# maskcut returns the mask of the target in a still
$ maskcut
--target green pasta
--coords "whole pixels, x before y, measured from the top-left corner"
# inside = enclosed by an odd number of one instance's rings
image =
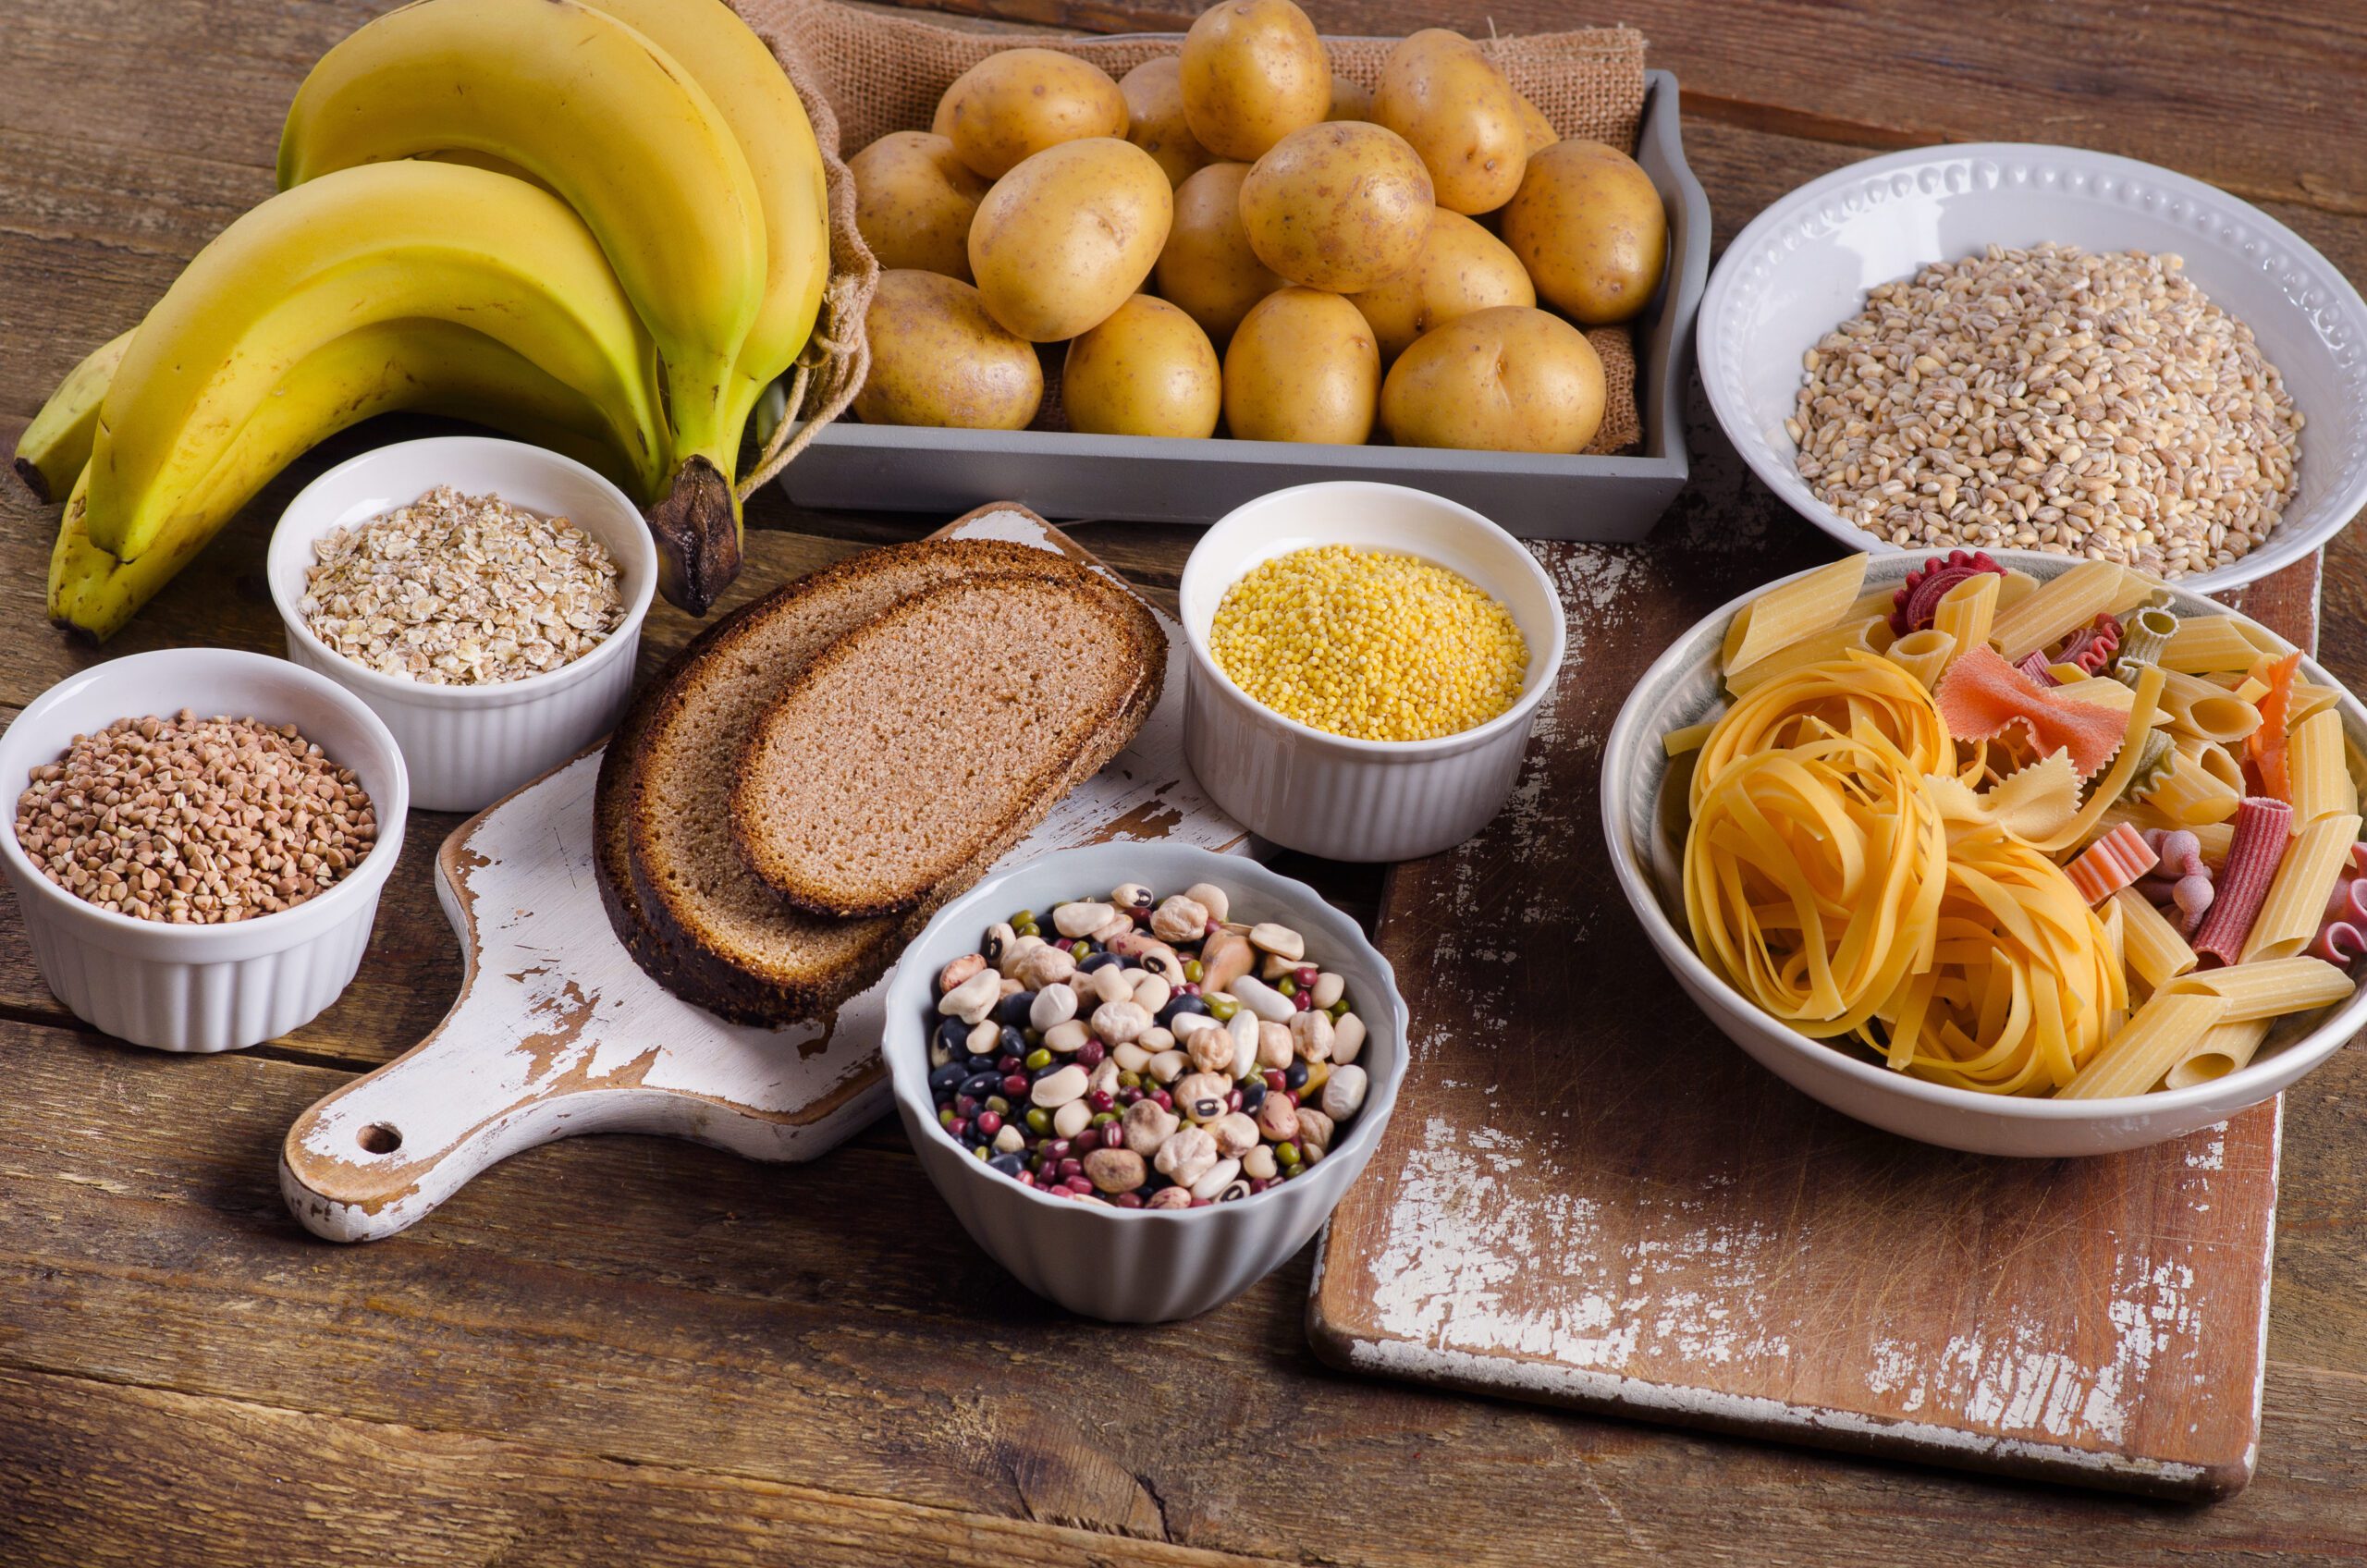
[[[2134,614],[2124,623],[2121,644],[2112,671],[2116,679],[2134,689],[2140,668],[2155,662],[2178,625],[2178,618],[2168,609],[2151,606]]]

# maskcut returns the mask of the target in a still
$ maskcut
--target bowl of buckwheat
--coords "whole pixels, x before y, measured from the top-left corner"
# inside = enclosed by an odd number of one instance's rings
[[[619,720],[629,699],[641,629],[656,587],[657,557],[640,511],[616,484],[583,464],[539,447],[489,437],[442,437],[395,444],[357,457],[322,474],[288,505],[271,543],[266,572],[292,659],[350,690],[383,718],[401,747],[421,809],[474,812],[507,795],[600,740]]]
[[[1354,922],[1308,888],[1245,858],[1171,843],[1126,841],[1054,852],[998,874],[944,908],[904,952],[889,984],[883,1047],[901,1118],[927,1174],[971,1237],[1030,1289],[1077,1313],[1120,1322],[1166,1321],[1208,1312],[1246,1290],[1308,1243],[1365,1167],[1382,1136],[1406,1068],[1406,1012],[1390,965]]]
[[[380,893],[399,854],[409,798],[403,758],[385,723],[346,689],[282,659],[242,651],[198,648],[155,651],[110,660],[63,680],[34,700],[0,736],[0,784],[11,810],[0,853],[43,981],[73,1013],[101,1031],[141,1046],[183,1053],[236,1049],[295,1030],[331,1004],[352,979],[365,949]]]
[[[2312,555],[2367,502],[2367,303],[2324,255],[2261,210],[2199,180],[2127,158],[2065,147],[2002,143],[1912,149],[1829,173],[1772,203],[1736,236],[1710,281],[1699,324],[1699,359],[1711,408],[1750,468],[1804,518],[1851,550],[2011,548],[2122,563],[2204,594],[2256,580]]]

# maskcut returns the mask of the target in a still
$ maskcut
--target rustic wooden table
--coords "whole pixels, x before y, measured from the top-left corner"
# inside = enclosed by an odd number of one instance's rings
[[[2259,1480],[2231,1503],[2188,1511],[1574,1416],[1332,1374],[1306,1344],[1306,1257],[1205,1321],[1145,1332],[1070,1321],[1029,1297],[964,1240],[886,1121],[814,1166],[771,1169],[673,1142],[595,1138],[539,1150],[492,1173],[400,1241],[357,1250],[313,1242],[282,1210],[273,1168],[282,1132],[307,1103],[424,1035],[458,987],[458,949],[429,890],[428,857],[453,820],[423,816],[387,896],[364,974],[337,1007],[296,1035],[234,1057],[178,1061],[82,1031],[41,987],[13,908],[0,913],[0,1563],[326,1562],[1641,1562],[1673,1550],[1680,1561],[2359,1562],[2367,1546],[2367,1053],[2345,1052],[2290,1096]],[[2367,277],[2367,31],[2338,0],[2293,5],[1755,3],[1307,0],[1327,31],[1378,33],[1434,22],[1511,33],[1616,18],[1639,26],[1685,86],[1685,139],[1725,237],[1776,193],[1874,150],[1954,138],[2081,142],[2169,164],[2261,202],[2357,276]],[[384,0],[8,0],[0,20],[0,440],[9,441],[77,356],[135,321],[206,238],[268,192],[278,117],[309,62]],[[377,427],[307,458],[108,650],[278,642],[261,574],[265,520],[326,463],[396,433]],[[0,717],[95,655],[46,628],[41,585],[53,518],[11,489],[0,508]],[[1801,528],[1745,473],[1696,407],[1696,475],[1662,541],[1733,530],[1762,536],[1764,576],[1813,557]],[[943,521],[802,513],[770,493],[751,508],[753,564],[734,599],[862,547]],[[2326,558],[2324,655],[2341,676],[2367,680],[2367,536],[2352,535]],[[1004,19],[1108,29],[1183,27],[1196,6],[1153,0],[987,0]],[[1186,529],[1100,525],[1079,537],[1149,585],[1171,587],[1192,537]],[[653,659],[693,630],[664,608],[649,623]],[[1374,878],[1329,874],[1343,901],[1371,905]]]

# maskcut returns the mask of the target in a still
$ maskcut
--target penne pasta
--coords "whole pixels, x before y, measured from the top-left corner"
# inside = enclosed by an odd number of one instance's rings
[[[2312,1010],[2349,998],[2355,987],[2346,972],[2312,957],[2289,957],[2196,971],[2170,982],[2166,991],[2217,996],[2228,1003],[2224,1022],[2238,1023]]]
[[[2123,944],[2128,967],[2154,990],[2195,968],[2200,961],[2175,925],[2134,888],[2123,888],[2111,895],[2111,902],[2121,913],[2123,925]]]
[[[2287,851],[2270,885],[2268,895],[2245,938],[2238,963],[2246,965],[2299,955],[2315,936],[2340,872],[2348,865],[2361,826],[2361,818],[2355,814],[2323,816],[2304,827]]]
[[[2166,825],[2186,827],[2226,821],[2234,815],[2242,794],[2174,747],[2170,771],[2149,790],[2143,801]]]
[[[1728,630],[1723,647],[1725,669],[1729,676],[1756,665],[1776,652],[1810,636],[1834,629],[1861,594],[1869,557],[1862,553],[1813,570],[1765,593],[1738,613]]]
[[[1817,664],[1843,657],[1854,650],[1879,655],[1874,639],[1878,630],[1887,642],[1888,626],[1885,620],[1871,618],[1855,622],[1846,622],[1791,643],[1744,670],[1727,675],[1729,693],[1739,698],[1774,678]]]
[[[2271,1020],[2262,1019],[2235,1023],[2223,1023],[2211,1028],[2166,1074],[2163,1085],[2173,1090],[2219,1078],[2247,1064],[2259,1048],[2272,1025]]]
[[[2010,569],[2001,577],[1997,607],[2001,612],[2019,603],[2038,589],[2039,583],[2035,577],[2020,570]]]
[[[1928,691],[1935,687],[1958,645],[1954,636],[1934,628],[1912,632],[1894,642],[1883,655],[1907,671]],[[1983,574],[1987,581],[1995,582],[1994,574]]]
[[[1864,592],[1848,606],[1840,619],[1846,620],[1858,620],[1871,617],[1879,617],[1887,619],[1897,606],[1896,602],[1900,590],[1895,587],[1884,587]]]
[[[1995,616],[1992,635],[2005,661],[2016,664],[2093,621],[2096,615],[2112,613],[2114,605],[2142,603],[2145,592],[2128,600],[2130,573],[2110,562],[2088,561],[2063,572]]]
[[[2294,724],[2323,712],[2332,711],[2339,702],[2340,692],[2336,688],[2296,680],[2290,686],[2288,723]]]
[[[2269,648],[2250,634],[2238,617],[2219,615],[2184,617],[2164,646],[2158,661],[2165,668],[2184,674],[2200,675],[2221,671],[2250,671]]]
[[[2261,727],[2261,711],[2250,702],[2190,674],[2166,670],[2163,704],[2174,729],[2224,744],[2243,740]]]
[[[2231,1009],[2225,998],[2205,994],[2156,991],[2056,1096],[2064,1099],[2112,1098],[2143,1094],[2158,1084],[2174,1065],[2188,1057]]]
[[[2288,735],[2288,766],[2296,827],[2327,816],[2357,812],[2359,796],[2349,768],[2339,713],[2327,707],[2295,724]]]
[[[1983,572],[1963,579],[1943,595],[1934,612],[1932,629],[1951,639],[1952,650],[1968,650],[1988,644],[2002,579],[1994,573]]]
[[[2200,737],[2179,734],[2174,738],[2174,747],[2204,772],[2226,786],[2231,791],[2240,794],[2247,786],[2240,762],[2229,748]]]

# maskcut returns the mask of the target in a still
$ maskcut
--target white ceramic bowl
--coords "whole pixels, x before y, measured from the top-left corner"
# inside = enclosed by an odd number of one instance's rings
[[[1343,861],[1396,862],[1441,851],[1473,836],[1500,810],[1518,774],[1536,709],[1558,675],[1566,642],[1563,607],[1550,578],[1526,546],[1474,509],[1420,490],[1375,483],[1337,481],[1281,489],[1235,509],[1208,529],[1191,554],[1180,582],[1181,618],[1189,646],[1185,740],[1187,757],[1200,783],[1221,807],[1257,835],[1287,848]],[[1211,625],[1225,591],[1257,564],[1305,547],[1333,544],[1409,554],[1457,571],[1507,606],[1527,641],[1528,664],[1520,697],[1504,714],[1468,731],[1418,742],[1371,741],[1333,735],[1291,720],[1258,704],[1219,669],[1208,646]]]
[[[1696,953],[1686,932],[1681,875],[1684,839],[1683,801],[1661,799],[1672,771],[1661,740],[1668,731],[1708,717],[1723,706],[1715,668],[1724,629],[1757,592],[1734,600],[1687,631],[1644,674],[1611,729],[1604,749],[1601,796],[1606,839],[1621,887],[1660,955],[1686,991],[1734,1042],[1794,1086],[1847,1115],[1904,1136],[1976,1153],[2049,1158],[2110,1153],[2173,1139],[2216,1123],[2278,1093],[2336,1050],[2367,1023],[2367,987],[2336,1007],[2279,1021],[2250,1064],[2216,1080],[2181,1089],[2109,1099],[2068,1101],[1994,1096],[1927,1082],[1887,1068],[1845,1047],[1809,1038],[1784,1026],[1735,990]],[[1931,553],[1878,556],[1869,567],[1868,587],[1894,585]],[[2000,550],[1994,557],[2045,580],[2074,564],[2064,557]],[[2338,706],[2352,750],[2367,750],[2367,709],[2346,692]],[[2172,588],[2173,607],[2180,617],[2233,613],[2185,589]],[[2324,668],[2305,656],[2300,671],[2312,683],[2339,685]]]
[[[1844,521],[1796,472],[1794,446],[1783,427],[1804,379],[1802,354],[1861,306],[1870,286],[1908,276],[1928,263],[1956,261],[1992,244],[2020,248],[2050,239],[2092,251],[2134,250],[2183,256],[2187,274],[2223,309],[2250,326],[2305,419],[2296,495],[2270,539],[2231,566],[2182,579],[2185,587],[2214,593],[2268,574],[2314,551],[2352,519],[2367,496],[2367,302],[2314,248],[2258,209],[2205,183],[2136,160],[2064,147],[2001,143],[1917,149],[1875,157],[1817,178],[1770,205],[1735,239],[1711,278],[1699,321],[1699,352],[1706,392],[1719,423],[1755,473],[1801,515],[1853,550],[1892,551],[1896,547]]]
[[[12,886],[43,982],[74,1014],[109,1035],[156,1049],[214,1053],[246,1047],[296,1029],[327,1008],[350,983],[363,955],[380,893],[400,853],[409,799],[404,762],[388,729],[363,704],[334,683],[280,659],[241,651],[194,648],[155,651],[112,660],[59,681],[30,704],[0,738],[0,795],[8,806],[7,826],[0,830],[0,864]],[[295,726],[337,764],[351,768],[376,808],[380,839],[350,877],[295,908],[226,925],[168,925],[104,910],[70,895],[35,870],[13,833],[14,809],[33,767],[56,761],[73,739],[127,717],[167,716],[186,707],[203,717],[249,717]]]
[[[621,490],[585,465],[544,448],[497,438],[461,436],[416,440],[377,448],[328,470],[296,496],[281,518],[266,557],[270,592],[285,624],[288,657],[350,689],[377,713],[396,737],[410,769],[415,805],[423,810],[474,812],[517,790],[589,746],[615,727],[629,701],[642,627],[656,590],[658,562],[644,518]],[[619,563],[627,615],[619,627],[588,655],[562,668],[520,680],[482,686],[433,686],[370,670],[335,652],[305,625],[299,609],[316,540],[335,527],[356,525],[413,501],[441,483],[472,495],[490,493],[538,515],[563,515],[607,547]]]
[[[1406,1066],[1406,1014],[1391,967],[1355,924],[1307,888],[1242,857],[1169,843],[1121,842],[1047,854],[985,882],[941,911],[905,952],[889,982],[883,1045],[900,1116],[926,1172],[972,1238],[1030,1289],[1077,1313],[1114,1321],[1152,1322],[1191,1317],[1223,1305],[1281,1265],[1310,1240],[1367,1163],[1388,1123]],[[1052,1197],[983,1166],[939,1127],[928,1084],[927,1039],[935,1021],[936,974],[955,957],[976,951],[987,927],[1021,908],[1046,909],[1057,900],[1096,896],[1125,881],[1139,881],[1164,894],[1205,881],[1225,888],[1235,918],[1277,921],[1303,933],[1310,960],[1345,977],[1348,996],[1369,1033],[1358,1062],[1371,1075],[1366,1104],[1334,1148],[1306,1175],[1241,1201],[1178,1211],[1130,1211]]]

